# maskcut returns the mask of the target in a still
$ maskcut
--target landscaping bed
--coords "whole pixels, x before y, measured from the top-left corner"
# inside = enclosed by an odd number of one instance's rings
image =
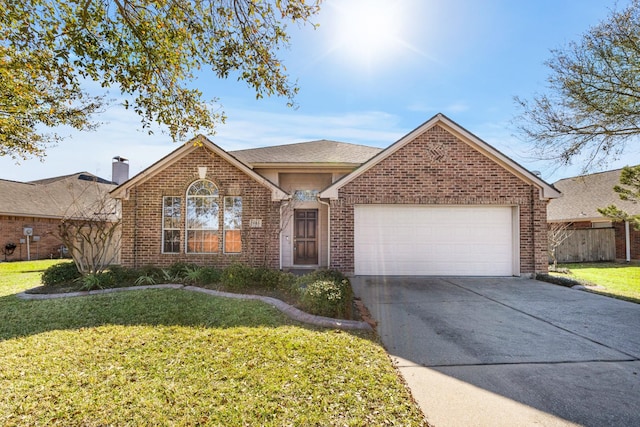
[[[43,285],[29,290],[28,293],[61,293],[160,284],[180,284],[196,286],[219,291],[260,295],[276,298],[311,314],[339,319],[360,320],[358,313],[354,308],[353,293],[349,279],[340,272],[333,270],[318,270],[301,276],[266,268],[254,268],[239,264],[234,264],[224,269],[205,267],[183,263],[176,263],[167,268],[145,267],[138,269],[130,269],[114,266],[98,274],[80,275],[72,262],[63,262],[50,267],[43,273],[42,280]]]

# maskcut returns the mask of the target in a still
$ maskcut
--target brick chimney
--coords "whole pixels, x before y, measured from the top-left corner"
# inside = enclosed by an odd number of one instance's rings
[[[112,168],[112,181],[118,185],[122,184],[129,179],[129,163],[128,159],[117,156],[113,157]]]

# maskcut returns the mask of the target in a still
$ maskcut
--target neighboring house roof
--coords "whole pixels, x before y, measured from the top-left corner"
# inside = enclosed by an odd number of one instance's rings
[[[358,166],[383,150],[379,148],[329,140],[318,140],[306,142],[234,151],[229,153],[252,167],[280,165],[305,165],[322,163],[336,165]]]
[[[0,179],[0,215],[40,217],[47,218],[77,218],[79,210],[85,207],[95,206],[101,198],[116,186],[108,181],[86,172],[78,173],[29,182],[19,182]]]
[[[275,184],[253,170],[247,165],[231,154],[221,148],[202,135],[198,135],[157,162],[153,164],[132,178],[122,184],[111,191],[112,196],[118,199],[127,198],[129,189],[144,182],[163,170],[165,168],[192,152],[203,147],[209,150],[222,158],[246,174],[251,178],[272,191],[272,200],[277,200],[288,199],[289,195],[283,190]]]
[[[540,189],[541,198],[556,198],[561,194],[554,187],[543,180],[491,146],[444,115],[439,113],[366,162],[354,171],[336,182],[320,193],[320,197],[325,198],[337,199],[339,189],[355,179],[377,164],[390,156],[412,141],[427,130],[437,125],[452,133],[482,154],[490,158],[524,181],[530,183]]]
[[[568,222],[600,220],[606,219],[596,210],[613,204],[630,214],[640,214],[640,205],[629,201],[623,201],[613,189],[614,185],[619,185],[621,169],[568,178],[557,181],[554,186],[562,192],[562,196],[551,201],[548,206],[548,222]]]

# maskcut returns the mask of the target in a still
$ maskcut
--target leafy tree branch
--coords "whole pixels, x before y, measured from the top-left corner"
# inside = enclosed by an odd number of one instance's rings
[[[25,0],[20,2],[0,0],[0,154],[15,157],[42,156],[47,145],[61,139],[54,128],[63,124],[83,131],[96,127],[93,117],[104,106],[105,96],[90,96],[83,86],[86,80],[97,81],[103,89],[116,88],[126,97],[125,106],[139,114],[143,128],[148,130],[153,123],[164,125],[174,140],[180,140],[198,131],[213,132],[216,124],[223,118],[192,84],[200,72],[208,69],[218,78],[227,78],[233,75],[253,88],[258,98],[274,95],[286,97],[291,106],[298,87],[290,82],[286,69],[278,57],[279,50],[289,45],[288,23],[306,23],[319,9],[320,0],[121,0]]]

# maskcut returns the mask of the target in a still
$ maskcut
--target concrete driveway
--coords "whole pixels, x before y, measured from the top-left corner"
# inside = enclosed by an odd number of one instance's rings
[[[430,423],[435,427],[456,426],[556,426],[573,425],[596,426],[640,426],[640,305],[527,279],[505,278],[353,277],[352,282],[355,293],[362,300],[378,323],[377,330],[386,349],[395,361]]]

